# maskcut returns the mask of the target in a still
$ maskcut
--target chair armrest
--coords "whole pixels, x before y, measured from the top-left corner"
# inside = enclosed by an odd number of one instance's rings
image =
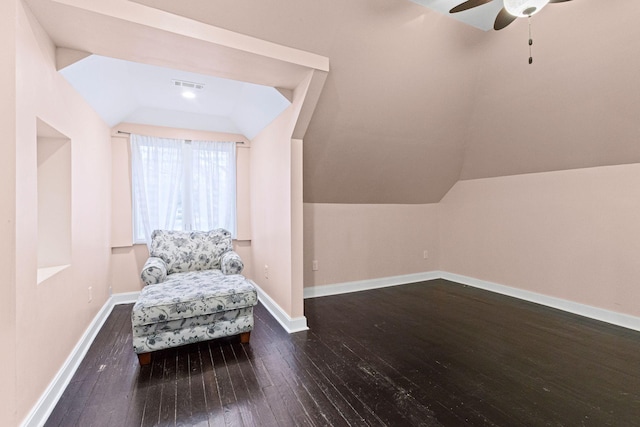
[[[221,271],[226,275],[235,274],[239,274],[243,271],[244,265],[240,257],[236,252],[231,250],[226,252],[222,254],[221,259]]]
[[[144,266],[141,273],[141,278],[145,285],[155,284],[160,283],[165,281],[167,276],[167,267],[165,263],[161,258],[155,257],[149,257]]]

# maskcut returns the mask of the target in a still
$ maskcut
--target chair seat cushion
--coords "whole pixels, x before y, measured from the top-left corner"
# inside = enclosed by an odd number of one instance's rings
[[[132,311],[132,326],[139,326],[205,315],[257,305],[257,293],[256,288],[252,281],[241,275],[225,275],[219,269],[169,274],[166,281],[158,284],[148,285],[143,288]]]

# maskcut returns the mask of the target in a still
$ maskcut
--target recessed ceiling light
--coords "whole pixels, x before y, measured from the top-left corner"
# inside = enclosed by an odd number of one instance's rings
[[[187,99],[194,99],[196,96],[197,95],[193,92],[189,91],[183,91],[182,94],[183,97]]]

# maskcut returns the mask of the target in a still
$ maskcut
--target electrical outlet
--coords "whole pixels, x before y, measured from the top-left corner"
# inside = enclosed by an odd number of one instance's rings
[[[265,279],[268,279],[269,273],[269,269],[268,265],[265,264],[264,269],[264,273]]]
[[[428,259],[428,252],[429,251],[425,250],[423,252],[423,259]]]
[[[317,271],[318,269],[318,262],[317,260],[313,260],[312,263],[312,271]]]
[[[89,303],[92,302],[92,287],[90,287],[92,286],[88,287],[88,301]]]

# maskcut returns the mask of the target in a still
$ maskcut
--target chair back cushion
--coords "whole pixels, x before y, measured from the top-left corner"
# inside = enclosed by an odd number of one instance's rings
[[[150,256],[161,258],[167,265],[167,273],[170,274],[183,272],[216,269],[220,269],[222,253],[232,250],[232,240],[230,232],[221,228],[209,231],[180,231],[158,230],[153,231],[151,238]]]

